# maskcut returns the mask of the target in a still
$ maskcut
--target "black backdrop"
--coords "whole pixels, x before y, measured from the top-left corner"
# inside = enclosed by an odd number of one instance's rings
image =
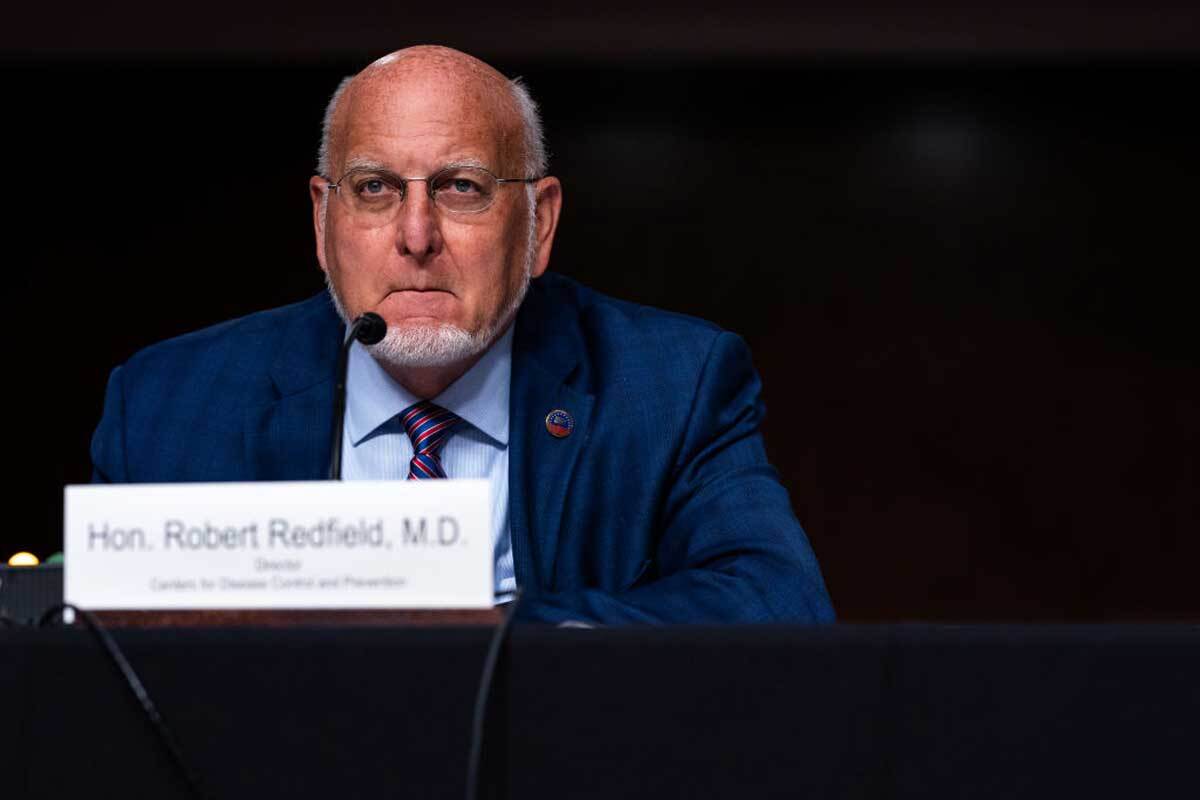
[[[1171,619],[1200,617],[1197,469],[1200,391],[1195,329],[1200,126],[1193,115],[1199,60],[1188,55],[859,55],[588,57],[510,53],[488,56],[506,73],[524,75],[544,107],[554,170],[565,184],[565,210],[551,267],[621,297],[710,318],[748,338],[765,381],[768,445],[818,553],[840,616],[847,620]],[[53,551],[61,540],[61,486],[88,479],[87,447],[109,370],[143,345],[223,319],[308,296],[322,287],[312,248],[307,192],[323,105],[340,76],[361,67],[364,57],[97,55],[65,59],[35,54],[8,57],[6,261],[11,279],[4,324],[8,351],[10,457],[19,467],[0,550]]]

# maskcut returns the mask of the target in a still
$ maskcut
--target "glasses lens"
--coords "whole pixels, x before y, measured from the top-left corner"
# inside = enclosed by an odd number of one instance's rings
[[[391,221],[404,196],[403,182],[391,175],[380,172],[355,170],[347,174],[341,181],[338,194],[348,205],[357,220],[370,225],[383,225]]]
[[[496,179],[485,169],[473,167],[450,167],[441,171],[430,179],[430,187],[435,201],[439,207],[451,212],[472,213],[484,210],[493,202],[498,186]]]

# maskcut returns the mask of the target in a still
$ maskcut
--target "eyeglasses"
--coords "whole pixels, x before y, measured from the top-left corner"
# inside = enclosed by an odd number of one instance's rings
[[[500,178],[487,169],[479,166],[462,166],[450,165],[426,178],[402,177],[385,170],[369,168],[353,168],[337,181],[328,183],[328,187],[334,191],[355,219],[373,226],[387,224],[393,220],[406,197],[408,182],[421,181],[425,183],[429,197],[439,209],[455,214],[473,214],[482,212],[492,205],[502,184],[536,182],[539,178]]]

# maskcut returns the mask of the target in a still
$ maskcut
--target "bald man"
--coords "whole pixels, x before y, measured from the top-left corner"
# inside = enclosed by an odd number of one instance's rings
[[[348,321],[373,311],[388,322],[384,341],[350,350],[343,442],[345,479],[483,478],[490,481],[497,602],[523,588],[522,618],[553,623],[822,622],[834,616],[816,561],[761,443],[759,383],[742,340],[705,322],[612,300],[547,271],[563,198],[561,183],[549,175],[540,119],[526,88],[467,54],[440,47],[415,47],[388,55],[342,83],[326,109],[317,175],[309,181],[317,255],[329,292],[292,306],[263,312],[150,347],[113,372],[92,449],[95,480],[131,482],[321,479],[328,463],[337,351]]]

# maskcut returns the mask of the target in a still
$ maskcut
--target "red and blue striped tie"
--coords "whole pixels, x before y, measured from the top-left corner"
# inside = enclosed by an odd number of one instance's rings
[[[420,479],[447,478],[446,473],[441,463],[438,453],[461,420],[457,415],[428,401],[420,401],[401,413],[400,419],[413,445],[414,453],[410,465],[408,479]]]

